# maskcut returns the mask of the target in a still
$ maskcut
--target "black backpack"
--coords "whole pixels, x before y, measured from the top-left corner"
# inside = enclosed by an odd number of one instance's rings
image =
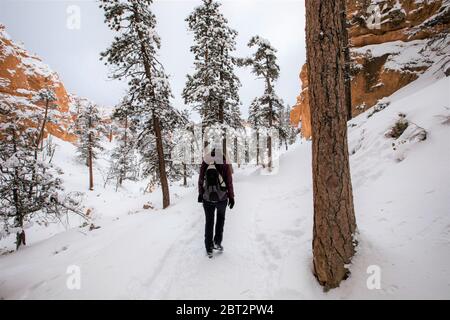
[[[227,190],[225,182],[222,176],[219,172],[215,163],[211,163],[208,167],[205,173],[204,182],[204,189],[205,191],[203,195],[203,199],[208,202],[217,203],[215,202],[223,201],[227,199]]]

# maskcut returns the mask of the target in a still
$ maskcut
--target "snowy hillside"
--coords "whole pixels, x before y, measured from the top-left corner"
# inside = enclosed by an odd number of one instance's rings
[[[13,247],[13,238],[6,238],[0,244],[3,254],[0,258],[0,299],[43,299],[114,298],[137,299],[220,299],[403,298],[450,298],[450,183],[450,150],[448,142],[450,137],[450,78],[432,81],[424,76],[384,101],[384,110],[379,104],[375,113],[373,107],[350,122],[349,135],[356,217],[359,228],[359,248],[351,266],[352,276],[337,289],[324,293],[312,275],[312,225],[311,142],[300,142],[281,157],[279,174],[268,176],[249,166],[235,171],[236,208],[227,212],[224,244],[225,252],[211,260],[205,257],[203,245],[204,211],[198,203],[194,180],[189,188],[173,186],[174,202],[168,210],[162,211],[159,191],[144,195],[145,181],[138,184],[127,184],[117,194],[112,186],[103,187],[102,175],[106,169],[106,159],[98,159],[95,172],[96,192],[86,193],[85,205],[92,210],[93,224],[101,228],[89,231],[89,226],[77,227],[81,221],[73,218],[67,230],[60,226],[43,227],[35,225],[28,232],[28,245],[17,252],[8,253]],[[87,190],[87,168],[74,159],[73,145],[60,141],[56,163],[64,168],[66,185],[69,190]],[[79,265],[81,272],[81,290],[69,290],[66,285],[68,266]],[[368,290],[366,283],[368,266],[381,267],[381,290]],[[385,136],[399,120],[408,122],[406,130],[396,139]],[[155,209],[142,209],[149,202]]]

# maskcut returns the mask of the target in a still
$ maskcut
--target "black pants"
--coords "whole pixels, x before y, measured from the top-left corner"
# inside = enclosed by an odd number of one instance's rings
[[[205,213],[205,246],[207,251],[211,251],[213,249],[214,243],[221,244],[223,237],[223,232],[225,220],[225,214],[228,201],[227,200],[216,203],[213,203],[204,201],[203,205]],[[214,230],[215,212],[217,208],[217,220],[215,226],[215,235]]]

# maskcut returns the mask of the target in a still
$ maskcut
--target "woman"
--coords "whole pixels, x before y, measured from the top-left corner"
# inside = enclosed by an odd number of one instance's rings
[[[213,249],[223,252],[222,239],[223,241],[223,231],[225,220],[225,214],[228,203],[231,210],[235,205],[232,175],[232,169],[231,164],[228,164],[220,148],[216,148],[204,157],[200,170],[198,185],[199,193],[198,202],[203,204],[205,215],[205,246],[208,257],[212,259],[213,253]],[[217,210],[217,220],[214,228],[214,225],[216,212]]]

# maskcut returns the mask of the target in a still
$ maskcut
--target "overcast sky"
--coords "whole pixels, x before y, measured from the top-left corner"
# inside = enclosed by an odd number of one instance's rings
[[[15,41],[22,42],[29,51],[38,55],[55,71],[59,74],[68,91],[80,96],[88,98],[104,106],[113,106],[119,101],[126,88],[124,83],[108,80],[108,68],[99,61],[99,53],[109,46],[113,36],[104,23],[103,11],[98,8],[98,3],[93,0],[66,1],[62,0],[0,0],[0,23],[6,25],[6,30]],[[276,89],[279,95],[290,105],[294,105],[300,89],[298,77],[301,65],[305,62],[304,11],[304,0],[222,0],[222,12],[229,21],[230,26],[238,31],[236,56],[248,56],[252,51],[246,46],[250,38],[257,34],[268,39],[277,50],[281,73]],[[156,0],[153,6],[158,22],[157,31],[162,39],[160,58],[171,78],[175,107],[185,108],[181,95],[186,79],[186,74],[193,72],[193,57],[189,50],[192,43],[192,37],[188,31],[185,19],[193,9],[200,4],[201,0]],[[262,94],[263,84],[261,80],[257,80],[247,69],[236,70],[242,82],[241,94],[243,117],[247,116],[248,105],[254,97]],[[66,26],[72,22],[73,12],[67,12],[74,4],[80,11],[80,29],[71,29]]]

